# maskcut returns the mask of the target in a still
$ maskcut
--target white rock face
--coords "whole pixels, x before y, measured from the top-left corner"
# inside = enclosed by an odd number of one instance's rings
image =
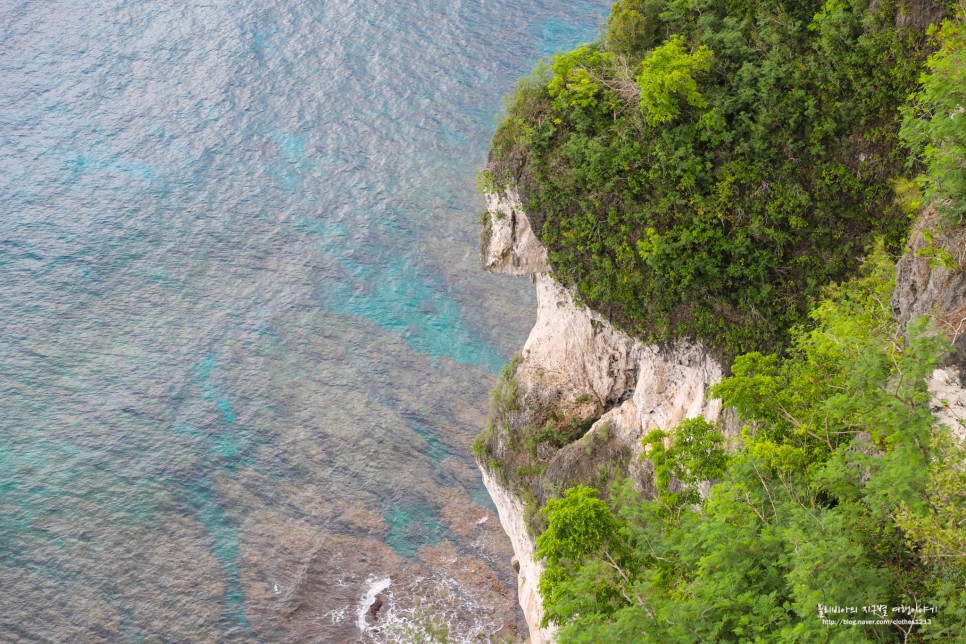
[[[540,273],[535,276],[537,299],[537,320],[523,349],[523,361],[517,371],[517,381],[524,385],[537,386],[547,391],[559,391],[564,403],[570,402],[582,395],[589,395],[603,407],[624,397],[634,388],[640,350],[637,344],[625,333],[614,328],[600,316],[588,309],[575,306],[571,293],[546,273]]]
[[[928,383],[928,388],[932,396],[932,411],[938,422],[947,426],[951,431],[952,435],[961,441],[966,441],[966,390],[962,386],[956,370],[940,368],[934,371]]]
[[[671,429],[684,419],[702,414],[709,420],[716,420],[721,412],[721,402],[704,400],[707,388],[722,377],[722,368],[699,344],[683,342],[665,348],[639,343],[591,310],[576,306],[572,294],[549,274],[546,250],[535,236],[515,194],[488,195],[489,228],[480,247],[484,266],[488,271],[533,276],[537,293],[537,319],[524,348],[515,379],[526,394],[569,410],[591,406],[600,418],[588,433],[595,434],[609,423],[609,432],[635,456],[641,453],[640,439],[652,429]],[[553,642],[553,631],[539,627],[544,612],[537,584],[544,566],[534,560],[535,545],[526,530],[523,501],[484,471],[483,480],[499,511],[500,521],[510,538],[519,564],[518,579],[519,600],[527,621],[532,643]],[[554,460],[574,457],[567,452],[582,448],[575,444],[560,450]]]
[[[540,628],[543,615],[542,601],[538,589],[539,580],[544,568],[542,564],[535,559],[535,545],[527,531],[524,520],[524,507],[519,498],[492,478],[483,470],[483,480],[497,508],[502,527],[510,539],[519,566],[518,575],[518,599],[528,624],[531,644],[546,644],[554,641],[554,628]]]
[[[548,274],[539,274],[535,276],[538,311],[536,323],[525,345],[516,379],[523,389],[554,393],[560,407],[573,407],[574,401],[590,395],[600,411],[607,410],[594,426],[602,426],[608,423],[635,456],[641,453],[640,439],[648,432],[656,429],[669,430],[685,419],[703,415],[709,420],[715,421],[721,413],[720,400],[705,400],[707,388],[722,378],[722,368],[699,344],[682,341],[667,347],[642,344],[614,327],[599,314],[575,304],[571,293]]]
[[[948,426],[959,440],[966,440],[966,330],[966,271],[948,269],[934,262],[927,250],[928,243],[923,231],[935,227],[938,214],[928,210],[914,228],[907,243],[906,252],[897,264],[896,284],[891,303],[897,321],[902,325],[923,315],[931,316],[938,329],[946,334],[953,344],[953,349],[932,375],[928,383],[929,391],[933,395],[932,410],[938,421]],[[930,243],[937,248],[945,248],[958,266],[966,266],[966,227],[941,230],[939,236]]]
[[[490,272],[523,275],[548,272],[547,251],[531,229],[529,221],[522,209],[519,197],[514,193],[486,194],[488,221],[485,225],[481,245],[481,255],[484,269]]]
[[[946,249],[953,261],[960,266],[966,266],[966,228],[956,228],[939,232],[931,242],[927,242],[924,231],[935,228],[938,214],[933,211],[927,211],[914,227],[910,234],[905,253],[897,263],[896,285],[891,302],[896,319],[901,325],[924,315],[932,315],[940,328],[952,337],[961,336],[966,328],[966,273],[962,269],[951,270],[934,261],[933,253],[929,252],[929,246]]]
[[[721,400],[706,400],[707,388],[721,379],[723,374],[722,367],[698,343],[680,342],[670,348],[664,349],[651,345],[641,346],[638,361],[638,375],[632,399],[610,413],[614,415],[612,425],[630,446],[635,457],[641,453],[640,439],[652,430],[670,430],[683,420],[701,415],[711,422],[718,420],[722,410]]]

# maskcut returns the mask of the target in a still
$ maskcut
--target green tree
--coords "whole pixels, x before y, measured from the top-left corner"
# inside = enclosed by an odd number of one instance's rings
[[[724,449],[724,440],[716,426],[701,417],[683,420],[670,432],[655,430],[648,433],[642,441],[645,451],[642,457],[650,459],[654,465],[654,477],[659,499],[672,512],[700,501],[698,486],[700,482],[718,479],[725,470],[728,459]],[[671,447],[665,447],[665,441],[671,441]]]
[[[552,76],[546,86],[551,97],[555,98],[554,107],[559,111],[564,111],[570,107],[584,108],[596,106],[601,89],[592,76],[592,71],[610,63],[611,54],[600,51],[596,46],[582,45],[570,52],[556,55],[552,60],[551,67]]]
[[[543,511],[547,518],[548,527],[537,539],[536,556],[545,560],[546,569],[541,577],[539,588],[544,601],[545,622],[561,622],[575,615],[583,615],[584,620],[605,617],[626,604],[627,572],[637,567],[630,563],[631,553],[620,534],[620,523],[594,488],[581,485],[567,490],[562,498],[548,501]]]
[[[702,108],[708,107],[708,102],[698,89],[695,73],[710,71],[713,53],[707,46],[701,45],[692,53],[688,53],[683,36],[676,35],[660,46],[655,48],[641,64],[641,71],[637,78],[637,82],[641,90],[641,100],[640,105],[648,125],[655,126],[672,121],[679,116],[681,109],[681,100],[691,107]]]
[[[659,16],[665,8],[665,0],[621,0],[615,2],[608,18],[605,42],[609,50],[624,55],[635,57],[652,48],[661,41],[660,34],[663,30],[663,24]]]

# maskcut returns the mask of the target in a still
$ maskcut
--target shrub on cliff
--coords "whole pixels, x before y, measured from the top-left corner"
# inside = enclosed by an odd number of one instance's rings
[[[621,524],[598,494],[597,489],[580,485],[566,491],[562,498],[548,501],[543,511],[548,527],[537,539],[536,556],[545,560],[546,568],[541,577],[539,586],[545,611],[544,626],[550,621],[563,621],[573,616],[578,622],[591,624],[595,621],[608,616],[626,604],[628,598],[622,594],[625,583],[625,571],[638,569],[633,552],[621,534]],[[572,585],[575,578],[588,582],[578,586]]]
[[[559,281],[575,287],[581,298],[627,330],[655,341],[684,335],[699,338],[727,359],[739,353],[785,346],[789,328],[803,320],[809,304],[823,285],[853,275],[873,236],[882,234],[895,249],[907,230],[908,218],[894,203],[890,180],[903,172],[904,153],[898,141],[899,109],[915,86],[921,63],[931,45],[917,16],[908,26],[896,27],[902,7],[894,0],[872,3],[862,0],[736,2],[720,0],[623,0],[615,4],[602,41],[559,55],[521,83],[494,138],[490,170],[496,181],[516,184]]]

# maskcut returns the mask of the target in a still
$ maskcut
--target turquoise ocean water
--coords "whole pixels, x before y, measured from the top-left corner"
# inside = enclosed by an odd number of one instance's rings
[[[155,0],[0,0],[0,641],[315,641],[392,640],[387,619],[404,619],[418,595],[468,637],[510,632],[517,625],[507,547],[468,450],[485,417],[487,393],[498,370],[522,343],[534,315],[530,284],[478,271],[474,174],[484,159],[502,96],[536,59],[595,36],[609,2],[533,0],[413,1],[339,0],[185,3]],[[363,613],[376,591],[390,600],[377,621]]]

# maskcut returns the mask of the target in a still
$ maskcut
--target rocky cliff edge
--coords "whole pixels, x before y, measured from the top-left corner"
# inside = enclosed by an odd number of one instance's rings
[[[542,528],[538,510],[548,498],[579,482],[603,489],[616,477],[628,477],[645,491],[652,487],[650,462],[642,459],[641,439],[652,429],[670,430],[682,420],[700,415],[718,423],[727,438],[739,434],[740,422],[716,400],[706,398],[706,391],[723,376],[723,367],[699,344],[687,341],[661,346],[643,344],[616,328],[598,314],[576,303],[571,292],[551,276],[546,251],[533,231],[517,194],[511,190],[488,195],[481,244],[482,266],[490,272],[530,276],[536,286],[538,317],[521,354],[509,365],[494,393],[490,418],[475,447],[484,482],[497,507],[502,525],[512,542],[519,597],[533,644],[554,641],[554,629],[541,627],[543,610],[538,581],[544,567],[535,558],[535,538]],[[897,265],[897,283],[892,303],[896,318],[902,323],[930,313],[955,346],[932,377],[933,409],[939,419],[966,439],[966,272],[937,265],[933,248],[948,248],[959,266],[966,266],[966,231],[961,227],[929,242],[923,231],[935,224],[928,212],[910,236],[907,252]]]

